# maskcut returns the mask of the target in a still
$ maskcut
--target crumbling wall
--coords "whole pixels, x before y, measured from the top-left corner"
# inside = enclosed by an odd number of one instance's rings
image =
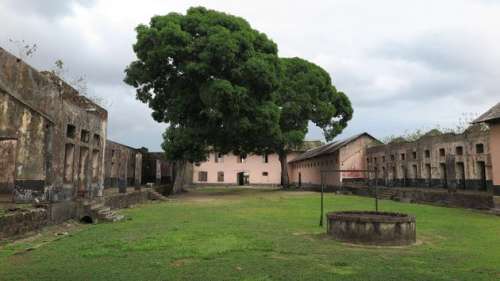
[[[76,197],[91,198],[102,195],[104,174],[100,167],[104,160],[104,149],[106,136],[107,112],[97,105],[81,95],[77,91],[50,72],[39,72],[11,54],[0,48],[0,117],[0,139],[16,139],[14,187],[3,191],[8,193],[13,188],[16,201],[30,201],[34,199],[53,201],[65,201]],[[70,126],[74,134],[70,137],[67,130]],[[94,160],[91,165],[90,160]]]
[[[396,143],[368,148],[366,160],[370,169],[376,171],[371,176],[371,180],[378,184],[390,186],[439,187],[454,189],[489,190],[492,183],[491,160],[489,152],[489,133],[478,128],[474,127],[462,134],[447,134],[423,137],[417,141],[406,143]]]
[[[125,188],[128,186],[136,186],[140,185],[142,174],[142,156],[140,150],[135,149],[112,141],[108,140],[107,141],[105,156],[105,188]]]

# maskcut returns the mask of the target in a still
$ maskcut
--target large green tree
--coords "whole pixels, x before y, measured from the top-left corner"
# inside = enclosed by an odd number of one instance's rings
[[[140,25],[136,28],[137,40],[133,47],[138,59],[127,66],[125,82],[135,87],[137,91],[137,98],[148,105],[153,111],[152,115],[155,121],[168,123],[169,126],[164,135],[164,148],[169,159],[181,161],[200,161],[205,159],[209,148],[225,153],[231,151],[238,153],[255,152],[262,152],[268,147],[267,140],[276,139],[280,132],[279,123],[280,108],[275,102],[275,94],[279,86],[280,78],[280,68],[276,44],[265,35],[253,29],[244,19],[201,7],[189,8],[185,15],[173,13],[162,16],[154,16],[148,25]],[[179,189],[177,182],[173,190]]]
[[[280,108],[280,117],[279,122],[280,132],[273,141],[272,148],[274,152],[278,153],[282,170],[281,180],[284,187],[288,187],[288,176],[287,153],[292,149],[296,148],[302,144],[307,133],[309,121],[323,130],[325,138],[328,142],[343,131],[352,117],[353,111],[348,97],[342,92],[336,90],[332,83],[330,75],[322,68],[305,60],[298,58],[281,58],[280,63],[282,73],[280,87],[276,95],[276,103]]]

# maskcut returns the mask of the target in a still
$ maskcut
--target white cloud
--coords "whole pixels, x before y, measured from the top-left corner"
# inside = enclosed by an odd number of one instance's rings
[[[446,127],[455,124],[463,112],[481,112],[500,100],[500,85],[497,81],[500,74],[500,16],[500,4],[496,1],[451,0],[435,1],[409,1],[391,0],[369,1],[354,0],[346,1],[220,1],[125,1],[113,0],[79,1],[51,1],[6,0],[0,4],[0,46],[16,50],[8,38],[37,43],[39,50],[28,62],[41,69],[51,68],[55,59],[62,59],[73,77],[84,75],[88,78],[91,93],[101,96],[112,103],[109,109],[109,134],[112,139],[133,146],[146,146],[155,150],[160,149],[161,137],[165,125],[154,122],[146,105],[135,100],[133,90],[122,82],[124,69],[135,57],[131,47],[135,40],[134,28],[140,23],[148,23],[151,16],[174,11],[184,13],[188,7],[200,5],[234,14],[245,18],[257,29],[269,35],[278,44],[281,56],[299,56],[312,61],[329,71],[337,88],[347,93],[352,101],[356,115],[343,135],[367,131],[378,137],[404,132],[409,129],[427,127],[438,123]],[[309,139],[321,138],[321,131],[310,125]]]

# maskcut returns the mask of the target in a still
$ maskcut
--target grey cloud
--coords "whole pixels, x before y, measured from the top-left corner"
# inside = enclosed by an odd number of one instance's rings
[[[34,15],[49,19],[55,19],[55,18],[72,14],[73,9],[75,4],[80,5],[86,7],[90,7],[94,4],[95,0],[5,0],[4,4],[11,9],[17,13],[22,14],[27,14]]]

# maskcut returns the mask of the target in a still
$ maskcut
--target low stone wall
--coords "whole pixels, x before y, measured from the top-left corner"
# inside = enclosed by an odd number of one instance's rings
[[[412,203],[419,203],[455,207],[467,208],[483,210],[489,210],[494,208],[493,198],[492,194],[485,192],[465,192],[461,191],[453,192],[443,189],[419,188],[414,188],[378,187],[379,198]],[[374,197],[375,189],[374,187],[361,186],[349,186],[337,187],[329,186],[325,188],[325,192],[335,192],[337,191],[350,193],[356,195]],[[316,186],[302,188],[305,190],[320,191],[321,187]]]
[[[414,216],[405,214],[388,212],[347,211],[333,212],[326,215],[328,224],[327,233],[340,241],[362,244],[383,245],[409,245],[416,242],[416,224]]]
[[[70,219],[80,219],[85,213],[85,209],[82,204],[75,202],[61,202],[58,203],[43,205],[43,208],[20,210],[8,213],[0,217],[0,240],[24,234],[28,232],[37,230],[45,226],[53,224],[58,224]],[[152,190],[143,190],[124,194],[115,194],[105,197],[103,200],[104,205],[113,209],[127,208],[133,205],[147,202],[153,200],[165,200],[165,197]]]
[[[49,214],[46,209],[38,208],[34,209],[17,211],[0,216],[0,239],[4,239],[6,238],[23,234],[27,232],[37,230],[45,226],[50,224]]]
[[[115,194],[104,198],[104,205],[113,209],[118,209],[127,208],[133,205],[147,202],[153,200],[164,200],[165,198],[153,190],[144,190],[123,194]]]

